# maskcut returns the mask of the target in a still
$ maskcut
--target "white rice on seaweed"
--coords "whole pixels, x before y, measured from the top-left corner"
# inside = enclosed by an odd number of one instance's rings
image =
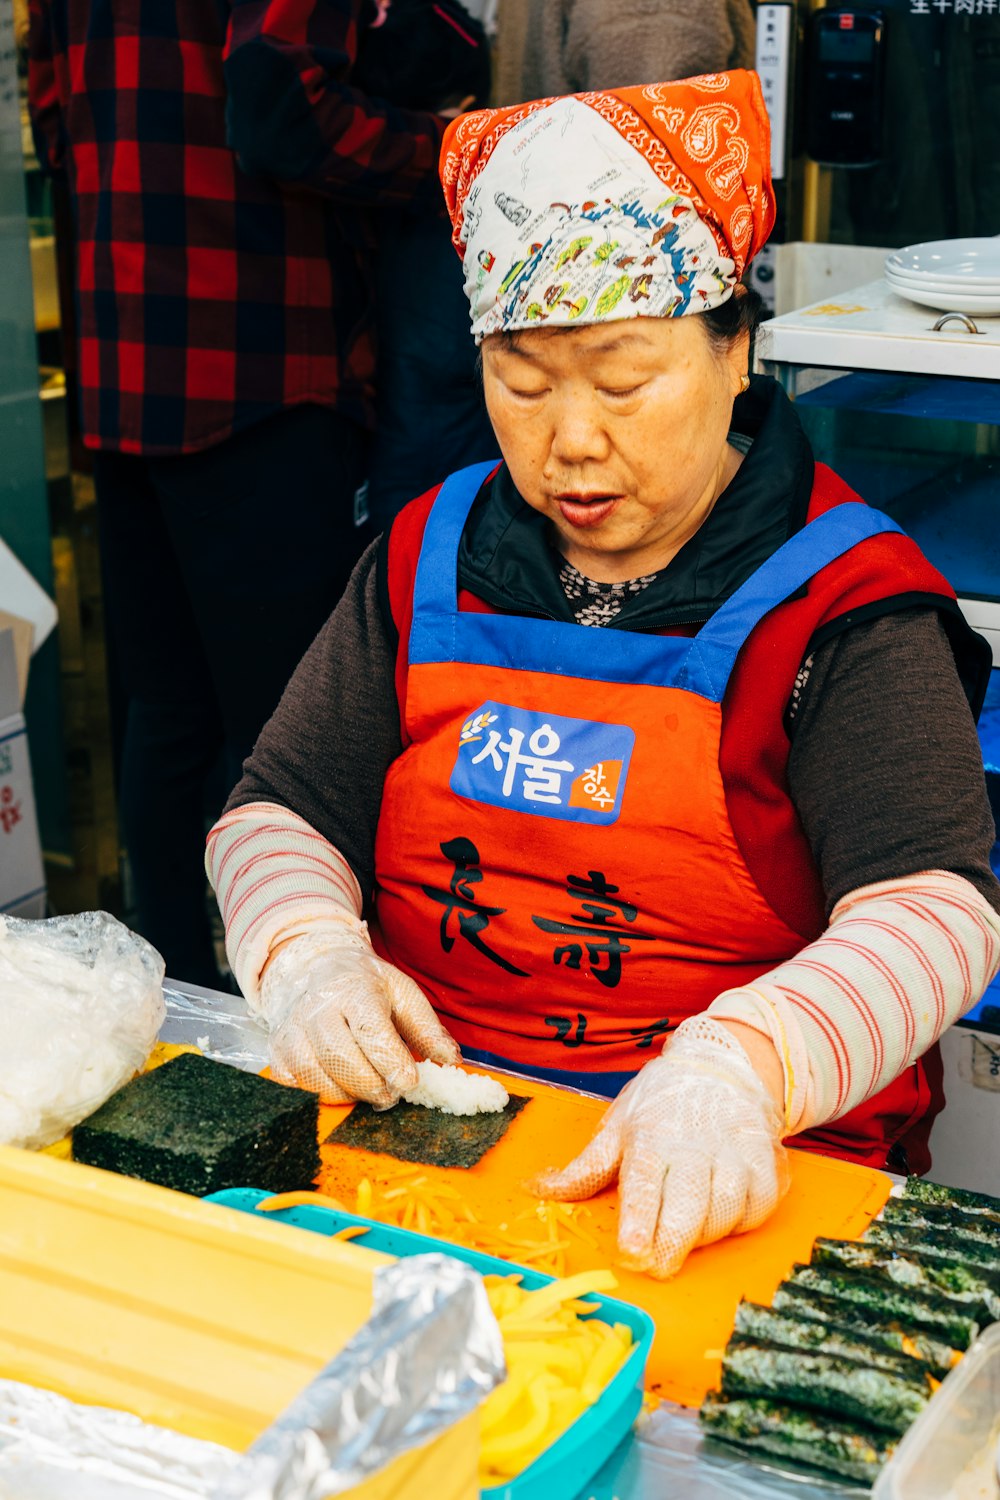
[[[429,1061],[417,1063],[418,1081],[416,1088],[402,1096],[407,1103],[438,1109],[444,1113],[455,1115],[502,1112],[509,1100],[509,1095],[501,1083],[482,1074],[471,1073],[452,1065],[439,1065]]]

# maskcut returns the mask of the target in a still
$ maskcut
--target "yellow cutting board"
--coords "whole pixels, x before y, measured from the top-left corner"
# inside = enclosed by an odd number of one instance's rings
[[[858,1238],[886,1201],[892,1183],[884,1173],[804,1152],[792,1151],[790,1190],[772,1218],[757,1230],[695,1251],[677,1277],[664,1283],[616,1265],[617,1190],[609,1189],[590,1201],[586,1228],[599,1243],[595,1250],[571,1236],[566,1253],[568,1274],[612,1265],[620,1283],[616,1295],[645,1309],[656,1321],[657,1333],[647,1370],[647,1387],[654,1393],[686,1405],[697,1405],[718,1382],[722,1349],[730,1336],[736,1305],[743,1296],[766,1304],[795,1261],[808,1260],[815,1237]],[[498,1229],[538,1202],[522,1185],[541,1169],[568,1162],[593,1135],[607,1104],[531,1080],[502,1076],[505,1087],[532,1100],[513,1120],[501,1141],[472,1169],[421,1168],[431,1185],[444,1182],[460,1189],[465,1203],[482,1223]],[[412,1164],[340,1145],[321,1146],[323,1166],[318,1182],[322,1190],[353,1209],[358,1182],[365,1177],[378,1183],[413,1170]],[[321,1143],[350,1110],[332,1107],[321,1109]]]

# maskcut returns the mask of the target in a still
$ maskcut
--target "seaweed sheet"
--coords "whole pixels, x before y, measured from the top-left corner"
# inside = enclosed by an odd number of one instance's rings
[[[805,1409],[759,1397],[745,1397],[727,1400],[715,1391],[707,1395],[700,1412],[701,1423],[713,1435],[782,1458],[812,1464],[832,1471],[842,1477],[872,1483],[896,1446],[894,1437],[828,1413]]]
[[[249,1184],[273,1193],[309,1187],[320,1165],[317,1141],[318,1096],[195,1054],[183,1054],[125,1084],[73,1132],[73,1155],[77,1161],[199,1196]]]
[[[471,1169],[502,1138],[513,1119],[530,1100],[527,1096],[511,1095],[503,1111],[465,1116],[450,1115],[439,1110],[401,1102],[388,1110],[377,1112],[367,1103],[357,1103],[347,1117],[327,1138],[325,1144],[341,1145],[387,1155],[412,1163],[450,1168]]]

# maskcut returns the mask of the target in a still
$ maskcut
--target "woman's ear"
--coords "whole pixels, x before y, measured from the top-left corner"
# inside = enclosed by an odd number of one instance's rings
[[[731,380],[733,399],[747,389],[749,384],[748,370],[750,354],[750,333],[742,333],[728,343],[725,356]]]

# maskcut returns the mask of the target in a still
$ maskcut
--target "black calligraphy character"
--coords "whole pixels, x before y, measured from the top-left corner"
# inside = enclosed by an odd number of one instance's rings
[[[580,971],[585,949],[593,976],[604,986],[610,988],[617,986],[622,975],[622,956],[630,952],[633,941],[653,941],[652,935],[630,930],[628,943],[610,923],[620,915],[627,923],[635,923],[638,913],[636,906],[618,897],[619,887],[608,883],[603,872],[590,870],[586,878],[570,874],[567,878],[567,892],[579,902],[588,919],[564,922],[533,915],[532,920],[542,931],[578,939],[555,947],[552,962]],[[592,901],[582,900],[583,895],[595,897]]]
[[[467,838],[457,837],[439,845],[441,851],[455,866],[447,892],[425,885],[421,888],[427,896],[444,908],[440,923],[440,939],[443,952],[451,953],[456,940],[449,930],[449,922],[453,912],[457,918],[458,934],[492,962],[511,974],[527,978],[527,971],[521,970],[497,953],[484,942],[481,935],[489,925],[491,918],[503,914],[507,909],[479,904],[475,899],[475,887],[485,879],[479,864],[480,856],[476,846]]]
[[[630,1035],[638,1039],[635,1044],[638,1049],[649,1049],[657,1036],[663,1035],[669,1030],[670,1024],[669,1020],[665,1019],[643,1028],[630,1030]]]
[[[617,910],[629,922],[634,922],[638,915],[636,906],[615,897],[620,888],[609,884],[603,872],[590,870],[587,879],[570,874],[567,878],[567,890],[570,895],[577,897],[587,894],[600,898],[600,905],[581,900],[580,903],[596,922],[603,922],[614,916]]]
[[[554,1028],[556,1033],[555,1040],[568,1048],[574,1049],[584,1045],[587,1020],[583,1014],[577,1013],[575,1032],[575,1036],[570,1035],[573,1025],[572,1019],[565,1017],[545,1017],[545,1024]]]

